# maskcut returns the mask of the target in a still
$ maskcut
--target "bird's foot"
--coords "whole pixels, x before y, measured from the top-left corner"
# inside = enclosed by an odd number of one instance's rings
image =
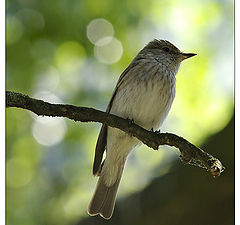
[[[134,119],[131,119],[127,118],[127,119],[129,126],[133,124],[134,123]]]
[[[160,134],[161,132],[160,128],[159,130],[156,130],[155,132],[156,134]]]

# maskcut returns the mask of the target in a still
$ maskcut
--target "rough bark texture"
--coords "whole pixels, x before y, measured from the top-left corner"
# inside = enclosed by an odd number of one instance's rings
[[[59,104],[52,104],[41,100],[35,99],[23,94],[9,91],[6,91],[6,107],[15,107],[29,110],[39,115],[45,116],[60,117],[65,117],[75,121],[88,122],[98,122],[107,124],[109,126],[114,127],[120,129],[128,134],[137,138],[145,144],[155,150],[157,150],[160,145],[166,145],[173,146],[179,149],[181,153],[180,157],[184,163],[198,166],[206,169],[211,172],[214,177],[219,176],[224,169],[220,161],[189,142],[183,138],[174,134],[168,133],[162,133],[150,131],[144,129],[128,119],[124,119],[114,115],[91,108],[83,107],[79,107],[71,105]]]

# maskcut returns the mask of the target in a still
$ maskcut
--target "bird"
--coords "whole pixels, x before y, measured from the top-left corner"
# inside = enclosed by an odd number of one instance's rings
[[[195,53],[183,53],[169,41],[165,40],[154,39],[147,44],[136,56],[120,76],[108,105],[106,112],[131,120],[138,125],[148,130],[158,130],[167,116],[175,96],[176,76],[182,61],[196,55]],[[111,219],[115,204],[117,192],[127,158],[130,152],[135,148],[141,144],[140,140],[127,134],[119,129],[110,127],[102,123],[95,150],[95,154],[93,166],[93,175],[99,176],[95,191],[88,207],[88,213],[90,216],[99,215],[106,219]],[[103,156],[106,149],[106,155],[103,161]]]

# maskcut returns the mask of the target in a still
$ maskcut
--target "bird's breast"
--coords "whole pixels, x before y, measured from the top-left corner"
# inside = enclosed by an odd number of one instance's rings
[[[122,117],[132,119],[134,120],[134,122],[147,129],[156,129],[161,125],[168,113],[173,101],[175,94],[175,74],[169,73],[171,72],[163,71],[157,67],[151,71],[151,69],[147,68],[137,74],[132,74],[125,79],[122,84],[118,89],[112,106],[111,113],[115,114]]]

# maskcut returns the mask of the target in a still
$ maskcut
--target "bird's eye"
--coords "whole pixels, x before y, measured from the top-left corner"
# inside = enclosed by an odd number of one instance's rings
[[[165,52],[169,52],[171,50],[167,47],[163,47],[162,50]]]

